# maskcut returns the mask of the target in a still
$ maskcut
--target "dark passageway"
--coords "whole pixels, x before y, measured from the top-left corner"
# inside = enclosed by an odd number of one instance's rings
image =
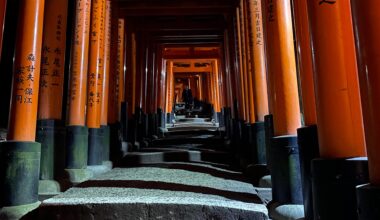
[[[317,0],[21,0],[0,0],[0,219],[221,219],[328,220],[332,219],[357,220],[379,220],[380,150],[380,106],[378,100],[380,96],[380,25],[380,2],[368,0],[330,1]]]

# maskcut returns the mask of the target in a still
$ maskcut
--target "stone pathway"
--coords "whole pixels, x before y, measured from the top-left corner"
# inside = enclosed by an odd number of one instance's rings
[[[268,219],[268,211],[266,207],[267,199],[262,196],[267,193],[253,186],[251,181],[241,173],[231,169],[230,164],[233,157],[222,144],[223,140],[216,132],[200,135],[182,134],[178,135],[172,134],[164,140],[153,141],[151,146],[126,156],[118,165],[118,167],[82,183],[55,197],[45,200],[39,208],[23,219],[79,219],[83,220],[106,219],[150,220],[157,219],[190,220],[194,219],[263,220]]]
[[[262,220],[267,219],[267,209],[259,197],[254,187],[249,183],[245,182],[240,173],[205,165],[186,163],[168,163],[151,167],[116,168],[109,172],[92,179],[77,186],[58,196],[44,201],[40,209],[40,217],[48,219],[253,219]]]

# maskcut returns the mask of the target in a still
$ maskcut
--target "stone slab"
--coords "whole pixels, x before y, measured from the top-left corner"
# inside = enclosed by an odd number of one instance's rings
[[[234,178],[229,179],[211,172],[199,172],[182,167],[178,168],[169,167],[165,168],[157,167],[140,167],[138,168],[116,168],[111,171],[92,178],[91,180],[82,183],[60,195],[44,201],[40,210],[40,218],[51,219],[166,219],[244,219],[262,220],[268,219],[268,212],[266,207],[259,198],[255,189],[251,184]],[[214,168],[219,171],[234,174],[238,173],[218,168]]]
[[[266,188],[271,188],[272,186],[271,180],[271,176],[269,175],[262,177],[259,182],[259,187]]]
[[[18,220],[22,218],[24,216],[36,209],[40,206],[41,202],[38,202],[30,204],[16,206],[8,207],[2,207],[0,210],[0,219],[3,220]]]
[[[273,220],[300,220],[304,218],[305,217],[304,212],[304,206],[302,205],[282,205],[270,210],[270,215]]]

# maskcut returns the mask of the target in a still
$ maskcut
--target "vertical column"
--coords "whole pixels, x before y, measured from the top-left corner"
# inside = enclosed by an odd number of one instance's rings
[[[292,18],[290,2],[289,0],[279,0],[281,1],[266,0],[266,13],[267,42],[268,72],[270,87],[270,92],[271,109],[274,119],[274,125],[275,135],[279,136],[284,135],[294,135],[301,124],[300,115],[299,98],[297,81],[295,55],[293,39],[293,35]]]
[[[245,39],[246,63],[247,67],[246,71],[248,88],[248,92],[249,110],[249,119],[248,123],[251,124],[255,122],[256,121],[255,116],[254,96],[253,81],[253,71],[254,69],[252,65],[253,64],[252,59],[253,54],[251,49],[252,47],[252,40],[250,36],[250,31],[251,31],[249,23],[250,19],[251,19],[249,14],[248,9],[249,6],[248,1],[244,1],[242,7],[244,25],[243,30],[244,28]],[[250,126],[249,129],[251,129]]]
[[[68,170],[85,169],[87,166],[87,162],[88,158],[87,154],[88,150],[88,129],[85,125],[85,116],[87,85],[88,55],[89,44],[90,26],[91,0],[76,0],[75,17],[75,25],[73,33],[73,42],[71,50],[70,75],[69,84],[68,117],[67,115],[66,155],[66,162]]]
[[[120,134],[119,109],[119,104],[118,106],[119,98],[119,91],[118,82],[119,78],[118,65],[117,63],[118,59],[118,30],[119,32],[118,23],[118,13],[116,9],[118,3],[111,1],[112,5],[111,21],[110,57],[109,66],[109,82],[108,105],[108,115],[107,119],[110,130],[110,159],[114,162],[122,158],[122,154],[120,151],[120,147],[121,145],[119,132]]]
[[[271,171],[273,187],[273,199],[278,202],[283,203],[289,203],[302,204],[302,199],[299,164],[298,156],[297,143],[296,131],[301,124],[298,88],[297,81],[295,55],[293,39],[293,32],[291,6],[290,0],[265,0],[265,15],[266,39],[268,70],[271,110],[274,121],[274,135],[277,137],[273,137],[270,144],[270,151]],[[294,150],[289,151],[289,147]]]
[[[301,0],[293,0],[294,14],[294,18],[296,41],[297,65],[301,89],[302,111],[305,125],[297,130],[300,155],[301,172],[303,191],[305,215],[305,219],[313,219],[314,213],[313,208],[310,166],[312,160],[319,157],[319,149],[318,142],[316,110],[313,72],[312,55],[311,44],[310,40],[309,17],[307,5],[307,1]]]
[[[88,159],[88,165],[100,165],[102,161],[102,142],[103,134],[100,128],[100,118],[102,95],[102,87],[104,67],[104,32],[105,20],[104,16],[105,4],[105,0],[98,0],[93,2],[91,13],[91,27],[89,55],[88,85],[87,94],[87,103],[86,108],[87,112],[86,119],[86,123],[89,129]]]
[[[64,81],[64,73],[66,42],[66,34],[68,2],[65,0],[46,0],[45,7],[44,27],[40,80],[38,112],[37,133],[36,140],[41,143],[42,147],[41,158],[41,167],[40,176],[41,182],[50,183],[48,180],[53,180],[55,176],[55,168],[62,172],[64,168],[64,161],[61,156],[55,159],[55,155],[62,155],[65,141],[64,123],[61,121],[62,117],[62,108]],[[45,190],[44,186],[39,189]],[[53,181],[51,184],[56,185]]]
[[[242,36],[241,29],[241,19],[240,10],[238,7],[236,13],[237,19],[237,41],[239,54],[238,58],[239,64],[239,69],[240,88],[242,100],[241,99],[240,107],[242,110],[242,120],[246,120],[247,116],[246,105],[247,105],[246,100],[246,98],[244,78],[243,58],[242,47],[242,39],[241,34]]]
[[[340,2],[334,1],[333,5],[322,1],[321,3],[308,1],[310,16],[310,25],[312,37],[312,44],[313,48],[318,49],[314,54],[313,58],[315,73],[315,82],[317,101],[317,114],[321,157],[337,158],[361,156],[365,156],[363,127],[362,123],[359,90],[353,32],[350,11],[350,5],[349,1]],[[329,31],[335,32],[334,36],[329,36],[325,34]]]
[[[249,93],[248,72],[248,63],[247,52],[246,35],[245,25],[244,6],[244,1],[242,0],[240,2],[239,12],[240,16],[240,24],[241,38],[241,42],[242,58],[241,56],[242,62],[242,70],[244,90],[245,94],[245,98],[244,103],[245,101],[245,107],[246,117],[245,121],[248,122],[250,121],[250,103],[249,99],[250,95]]]
[[[44,0],[23,0],[19,2],[20,6],[17,28],[16,44],[14,57],[12,90],[8,139],[9,141],[0,143],[0,207],[7,207],[24,205],[25,209],[20,212],[20,209],[14,208],[8,212],[4,209],[0,209],[0,215],[6,218],[8,214],[12,217],[21,218],[20,214],[25,214],[33,208],[35,208],[39,205],[30,205],[38,202],[38,181],[40,165],[40,157],[41,145],[35,141],[39,88],[41,56],[41,50],[43,31]]]
[[[3,40],[4,23],[5,19],[6,10],[7,0],[0,0],[0,58],[1,60],[1,55]]]
[[[132,50],[132,67],[133,87],[132,92],[133,90],[132,99],[132,112],[135,113],[136,105],[136,40],[135,33],[132,33],[131,37],[132,37],[131,41],[132,45],[131,44]]]
[[[377,40],[380,35],[379,25],[377,22],[380,16],[377,12],[380,8],[380,4],[377,2],[352,0],[352,9],[357,49],[357,55],[361,93],[364,121],[365,134],[369,161],[370,178],[372,185],[380,185],[380,167],[377,161],[377,155],[380,155],[380,149],[378,145],[380,141],[378,134],[380,130],[380,117],[375,113],[380,112],[380,104],[378,101],[378,97],[380,97],[380,77],[378,73],[380,69],[380,50],[379,52],[380,44]]]
[[[118,99],[118,113],[119,111],[118,117],[120,122],[121,116],[121,106],[125,99],[124,96],[125,89],[124,88],[125,83],[124,72],[124,66],[125,46],[124,48],[125,42],[125,24],[124,19],[119,19],[118,22],[118,42],[117,59],[117,63],[118,81],[118,94],[119,92]]]
[[[374,1],[352,0],[352,10],[356,40],[357,56],[361,94],[363,113],[365,134],[369,165],[369,170],[370,184],[362,186],[357,189],[358,204],[359,214],[359,219],[362,220],[366,219],[373,220],[380,218],[379,209],[377,204],[379,204],[380,182],[380,165],[378,159],[378,155],[380,155],[380,150],[379,146],[380,142],[379,134],[380,130],[380,119],[379,115],[380,109],[380,105],[378,99],[380,96],[380,78],[379,74],[380,68],[380,44],[378,40],[380,36],[380,27],[378,22],[380,18],[379,12],[380,8],[379,2]]]
[[[118,126],[116,125],[118,121],[118,109],[117,111],[118,106],[117,104],[119,99],[118,98],[119,93],[117,89],[118,89],[118,84],[117,86],[119,75],[117,68],[118,46],[118,19],[117,15],[115,11],[112,11],[111,26],[111,39],[110,52],[111,50],[110,57],[110,64],[109,69],[110,67],[109,86],[108,111],[108,123],[112,126],[110,127],[114,127]],[[114,3],[111,4],[114,5]]]
[[[300,0],[295,0],[294,3],[295,26],[297,55],[298,68],[300,80],[302,95],[301,94],[302,99],[303,113],[305,125],[309,126],[317,124],[314,84],[313,74],[312,55],[310,40],[309,17],[307,9],[307,2]]]
[[[100,124],[103,131],[103,161],[109,161],[110,157],[110,128],[108,125],[108,103],[109,93],[110,71],[110,63],[111,41],[111,23],[112,5],[111,0],[106,0],[106,8],[104,40],[104,56],[103,61],[104,59],[103,71],[102,94],[101,109]]]
[[[255,120],[259,122],[264,122],[264,116],[269,114],[267,84],[267,79],[266,77],[267,73],[266,62],[265,49],[264,47],[265,43],[263,31],[262,8],[261,0],[250,0],[249,3],[250,14],[250,18],[249,22],[250,26],[252,43],[251,50],[253,54],[253,63],[252,61],[254,80],[254,94],[255,106]]]
[[[166,108],[167,116],[169,120],[166,122],[171,123],[171,116],[173,107],[174,93],[173,89],[174,85],[173,78],[173,61],[167,61],[167,77],[166,75],[167,80],[166,85],[167,91]]]
[[[315,216],[322,218],[349,219],[356,215],[356,205],[355,186],[366,182],[368,177],[366,161],[360,159],[354,160],[345,158],[365,156],[365,148],[362,115],[360,101],[359,86],[355,50],[350,1],[314,1],[308,0],[311,39],[313,51],[313,62],[315,82],[317,119],[318,123],[319,148],[322,159],[314,160],[312,164],[313,184],[313,196]],[[342,177],[334,181],[330,181],[330,176],[338,176]]]
[[[267,74],[266,61],[264,31],[263,26],[262,3],[263,0],[248,0],[248,6],[250,17],[249,21],[250,31],[250,37],[252,41],[250,48],[253,58],[252,66],[253,82],[253,87],[254,89],[253,94],[255,103],[254,104],[255,110],[254,112],[255,122],[253,125],[253,134],[255,138],[255,144],[256,154],[254,159],[257,164],[266,164],[266,156],[265,133],[264,117],[269,114],[268,98],[267,83]]]
[[[212,61],[212,65],[213,73],[212,77],[213,85],[215,85],[211,88],[213,88],[214,100],[214,109],[216,113],[221,111],[220,107],[221,109],[220,104],[220,96],[219,81],[218,72],[219,74],[218,64],[217,60],[213,60],[215,61]]]

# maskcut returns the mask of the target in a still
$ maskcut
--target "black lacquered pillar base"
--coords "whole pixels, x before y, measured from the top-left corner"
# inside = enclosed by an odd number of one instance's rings
[[[271,171],[273,201],[282,204],[303,204],[302,191],[299,157],[299,153],[297,141],[297,136],[290,135],[288,136],[281,136],[273,137],[271,143],[270,156],[272,160]]]
[[[357,203],[359,220],[379,220],[380,218],[380,186],[374,186],[370,184],[365,184],[367,185],[362,185],[358,186],[356,190],[357,198]]]
[[[314,205],[314,218],[324,220],[336,219],[353,220],[358,219],[357,209],[356,186],[367,183],[369,182],[368,171],[368,163],[367,158],[354,158],[350,159],[314,159],[311,166],[312,176],[313,201]]]
[[[41,148],[41,144],[36,142],[26,142],[9,141],[0,143],[0,207],[11,207],[38,203],[38,191],[40,167]]]
[[[315,125],[313,126],[309,126],[300,128],[297,130],[298,134],[298,141],[300,156],[301,173],[304,204],[305,216],[306,219],[313,219],[314,215],[313,204],[312,192],[311,161],[316,158],[319,158],[319,150],[318,137],[317,126]]]

